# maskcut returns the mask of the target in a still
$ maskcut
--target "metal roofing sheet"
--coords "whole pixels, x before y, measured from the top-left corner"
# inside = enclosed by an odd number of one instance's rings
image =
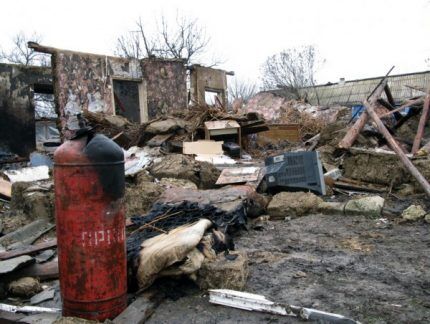
[[[307,95],[308,102],[314,105],[318,105],[318,97],[320,105],[326,106],[337,105],[335,104],[350,106],[362,103],[379,83],[382,77],[374,78],[348,81],[343,83],[339,83],[327,85],[320,85],[313,88],[311,87],[299,89],[303,97]],[[396,102],[400,102],[411,97],[422,95],[422,91],[412,89],[406,86],[410,86],[422,89],[427,89],[430,85],[430,71],[423,72],[390,76],[388,78],[388,84],[392,93],[393,97]],[[285,89],[272,91],[282,96]],[[385,93],[381,96],[386,99]]]

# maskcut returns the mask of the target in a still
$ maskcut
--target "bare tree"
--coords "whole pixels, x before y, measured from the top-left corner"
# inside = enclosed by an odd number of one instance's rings
[[[177,15],[175,23],[171,26],[163,14],[160,24],[156,24],[155,32],[150,33],[140,17],[136,24],[137,30],[131,31],[125,35],[119,37],[117,41],[117,45],[115,53],[120,56],[124,57],[141,59],[142,58],[155,56],[165,58],[173,58],[184,59],[186,64],[190,64],[197,63],[201,56],[207,52],[210,39],[206,34],[205,30],[199,23],[197,19],[193,19],[183,16]],[[213,65],[220,63],[218,59]]]
[[[317,54],[314,46],[304,46],[304,47],[289,49],[282,51],[279,53],[268,57],[262,67],[263,76],[262,77],[263,85],[265,89],[283,88],[298,99],[302,99],[302,93],[298,90],[305,87],[313,87],[315,90],[315,73],[319,64],[323,64],[317,58]]]
[[[255,95],[257,91],[257,87],[255,83],[249,81],[245,81],[237,78],[234,78],[234,80],[228,84],[228,91],[229,97],[231,102],[236,99],[242,99],[243,103],[245,104]]]
[[[9,51],[5,51],[4,49],[0,49],[0,61],[10,63],[26,65],[30,65],[49,66],[50,62],[46,54],[36,52],[28,47],[27,44],[30,41],[38,43],[42,42],[42,36],[36,33],[29,36],[21,31],[12,38],[12,45]]]
[[[154,37],[150,38],[145,31],[145,27],[143,22],[140,17],[136,24],[137,30],[130,32],[124,35],[119,37],[117,41],[117,45],[115,53],[123,57],[130,58],[135,58],[140,59],[146,57],[150,57],[155,56],[156,47],[155,45],[156,41]]]

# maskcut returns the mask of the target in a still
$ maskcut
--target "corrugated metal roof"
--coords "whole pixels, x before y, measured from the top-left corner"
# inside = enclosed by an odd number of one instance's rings
[[[339,83],[323,85],[319,85],[314,88],[310,87],[301,89],[300,90],[303,95],[307,94],[307,99],[311,105],[318,105],[316,91],[318,92],[319,100],[319,104],[323,106],[331,106],[336,105],[351,106],[361,104],[378,84],[383,77],[372,78],[357,80],[347,81],[343,83]],[[422,72],[389,76],[388,83],[395,101],[398,103],[412,97],[422,95],[423,92],[412,89],[406,86],[410,86],[426,90],[430,85],[430,70]],[[284,88],[270,92],[286,97]],[[385,94],[382,97],[386,99]]]

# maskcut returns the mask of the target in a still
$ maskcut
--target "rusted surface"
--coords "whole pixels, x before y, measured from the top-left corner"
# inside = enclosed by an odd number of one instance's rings
[[[90,139],[85,136],[78,139],[66,142],[56,150],[54,157],[55,164],[54,171],[56,217],[61,291],[63,303],[63,315],[82,317],[89,319],[102,320],[115,317],[126,307],[126,281],[125,223],[123,197],[124,187],[124,168],[122,150],[115,144],[109,145],[102,142],[111,141],[100,135]],[[112,149],[112,145],[117,147]]]
[[[52,83],[51,68],[24,66],[9,64],[0,64],[0,148],[9,150],[16,154],[25,157],[29,155],[36,148],[35,135],[35,117],[34,106],[32,103],[33,87],[35,84],[48,85]]]
[[[188,98],[186,84],[186,68],[182,60],[144,59],[141,62],[143,74],[147,85],[148,115],[150,120],[174,111],[179,110],[186,109]]]

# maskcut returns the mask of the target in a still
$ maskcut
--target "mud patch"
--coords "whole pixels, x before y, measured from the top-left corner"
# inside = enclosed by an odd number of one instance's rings
[[[429,290],[430,286],[430,258],[428,251],[430,240],[430,227],[425,223],[409,223],[397,226],[393,221],[382,227],[378,221],[361,216],[353,216],[347,217],[339,215],[324,216],[320,215],[310,215],[288,221],[271,221],[272,226],[265,226],[259,230],[250,230],[235,239],[236,249],[248,251],[250,273],[244,291],[260,294],[278,302],[317,308],[325,311],[338,313],[366,323],[395,323],[428,322],[430,318]],[[209,304],[207,296],[197,289],[190,289],[185,296],[175,301],[169,300],[161,304],[147,323],[176,323],[180,322],[199,323],[302,323],[296,319],[233,309]],[[357,250],[341,246],[341,241],[352,240],[349,246],[362,248]],[[301,271],[307,276],[297,279],[293,276]],[[371,247],[370,251],[366,251],[366,247]]]

